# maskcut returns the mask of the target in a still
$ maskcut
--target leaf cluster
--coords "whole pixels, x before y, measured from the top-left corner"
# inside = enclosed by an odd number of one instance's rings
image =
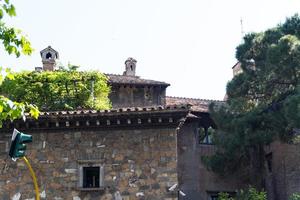
[[[30,104],[26,102],[22,103],[14,101],[11,100],[2,95],[0,95],[0,127],[2,127],[3,120],[4,121],[10,119],[11,121],[21,117],[25,120],[25,112],[28,112],[33,118],[37,119],[39,115],[39,111],[37,107],[33,104]],[[2,69],[0,66],[0,73],[1,71],[0,78],[0,86],[1,88],[3,82],[6,81],[13,80],[14,78],[9,69]]]
[[[264,191],[258,191],[253,187],[250,186],[250,187],[244,190],[239,190],[237,193],[236,197],[230,197],[228,193],[219,193],[219,195],[218,200],[266,200],[267,198],[266,192]]]
[[[29,41],[26,37],[26,36],[22,35],[20,30],[17,29],[12,27],[8,27],[4,22],[3,20],[6,14],[10,17],[12,17],[16,16],[16,11],[14,5],[10,3],[10,0],[5,0],[0,2],[0,39],[2,42],[6,52],[16,55],[18,57],[22,54],[26,55],[30,55],[31,54],[33,50]]]
[[[293,193],[289,198],[289,200],[300,200],[300,193]]]
[[[107,77],[99,72],[94,71],[89,72],[67,71],[47,71],[43,72],[27,72],[13,73],[15,79],[4,81],[0,89],[1,94],[15,101],[33,103],[38,106],[42,110],[60,110],[83,109],[106,109],[110,107],[108,96],[110,89],[107,83]]]
[[[10,17],[16,16],[16,13],[14,5],[10,3],[10,0],[5,0],[0,2],[0,40],[3,43],[4,49],[7,53],[16,55],[18,58],[22,54],[26,55],[30,55],[33,50],[30,43],[26,37],[22,35],[20,30],[6,26],[6,25],[3,21],[4,16],[7,15]],[[3,121],[8,120],[12,120],[23,117],[25,120],[25,114],[24,112],[28,111],[32,117],[37,118],[39,114],[38,108],[34,104],[23,103],[12,101],[4,96],[0,94],[0,128],[2,126]],[[0,87],[4,80],[11,80],[14,78],[9,69],[5,69],[2,67],[0,67]]]

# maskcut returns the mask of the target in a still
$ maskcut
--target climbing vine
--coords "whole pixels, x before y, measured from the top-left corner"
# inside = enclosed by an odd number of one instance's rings
[[[55,71],[51,72],[45,71],[47,72],[25,72],[13,73],[14,79],[10,80],[6,79],[0,87],[0,93],[6,97],[18,102],[25,102],[32,103],[38,106],[40,110],[61,110],[84,109],[106,109],[110,107],[108,96],[110,89],[107,83],[107,77],[102,73],[95,71],[82,72],[76,71]]]

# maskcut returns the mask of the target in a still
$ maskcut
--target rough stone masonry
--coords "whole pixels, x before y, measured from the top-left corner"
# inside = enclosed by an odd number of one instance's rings
[[[2,200],[17,199],[34,199],[34,191],[32,181],[27,169],[22,160],[15,162],[5,158],[8,153],[8,145],[11,135],[10,126],[14,126],[33,136],[33,143],[28,144],[27,154],[37,175],[42,199],[53,199],[57,200],[64,199],[83,200],[94,199],[101,200],[158,199],[172,200],[177,198],[177,192],[168,190],[171,186],[178,184],[177,169],[177,133],[176,129],[180,117],[186,115],[186,110],[182,109],[180,114],[169,117],[171,110],[134,111],[78,114],[42,114],[38,122],[33,121],[17,122],[9,125],[1,131],[0,137],[1,147],[0,162],[1,169],[0,182],[0,196]],[[86,173],[83,169],[99,169],[99,184],[94,187],[84,186]]]

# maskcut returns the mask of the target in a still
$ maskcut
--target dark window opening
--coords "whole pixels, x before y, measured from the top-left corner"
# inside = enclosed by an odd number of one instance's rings
[[[226,196],[228,198],[234,198],[236,196],[236,192],[208,192],[208,194],[209,200],[217,200],[221,197],[219,196]]]
[[[266,156],[267,166],[269,172],[272,172],[272,153],[268,153]]]
[[[216,194],[214,195],[212,195],[210,196],[210,200],[218,200],[218,195]]]
[[[131,71],[133,71],[133,66],[131,64],[130,67]]]
[[[208,128],[199,128],[197,129],[198,135],[198,143],[201,144],[213,144],[213,135],[215,131],[215,130],[210,127]]]
[[[83,187],[86,188],[98,188],[101,186],[99,185],[100,179],[100,167],[83,167]]]
[[[46,59],[52,59],[52,55],[49,51],[46,55]]]

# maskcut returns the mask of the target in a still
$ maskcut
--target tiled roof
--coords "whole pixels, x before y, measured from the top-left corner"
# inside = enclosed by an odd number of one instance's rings
[[[123,114],[121,115],[130,114],[151,113],[165,112],[180,111],[188,111],[190,107],[189,105],[185,105],[181,104],[181,105],[160,106],[140,107],[129,107],[116,109],[106,110],[82,110],[62,111],[58,111],[40,112],[40,117],[53,116],[61,116],[59,117],[70,115],[74,116],[85,115],[114,115]]]
[[[20,130],[28,130],[32,131],[45,130],[76,129],[96,129],[98,130],[104,128],[126,128],[133,127],[138,128],[153,127],[151,128],[160,127],[176,127],[181,120],[187,116],[190,107],[186,105],[166,106],[142,107],[137,107],[116,109],[99,111],[100,110],[85,110],[61,111],[41,112],[37,121],[29,117],[25,121],[21,120],[16,120],[13,122],[8,121],[4,123],[4,125],[0,132],[5,131],[3,132],[16,128]]]
[[[203,99],[189,98],[179,97],[175,97],[167,96],[166,99],[166,103],[168,106],[181,104],[190,105],[191,105],[191,110],[195,111],[204,112],[208,112],[209,110],[209,105],[212,103],[218,104],[222,104],[226,102],[222,101],[214,100]]]
[[[163,82],[151,80],[145,79],[143,79],[137,76],[128,76],[124,75],[108,74],[104,74],[109,78],[108,82],[112,84],[119,84],[136,85],[144,85],[161,86],[166,86],[166,87],[170,85],[170,84]]]

